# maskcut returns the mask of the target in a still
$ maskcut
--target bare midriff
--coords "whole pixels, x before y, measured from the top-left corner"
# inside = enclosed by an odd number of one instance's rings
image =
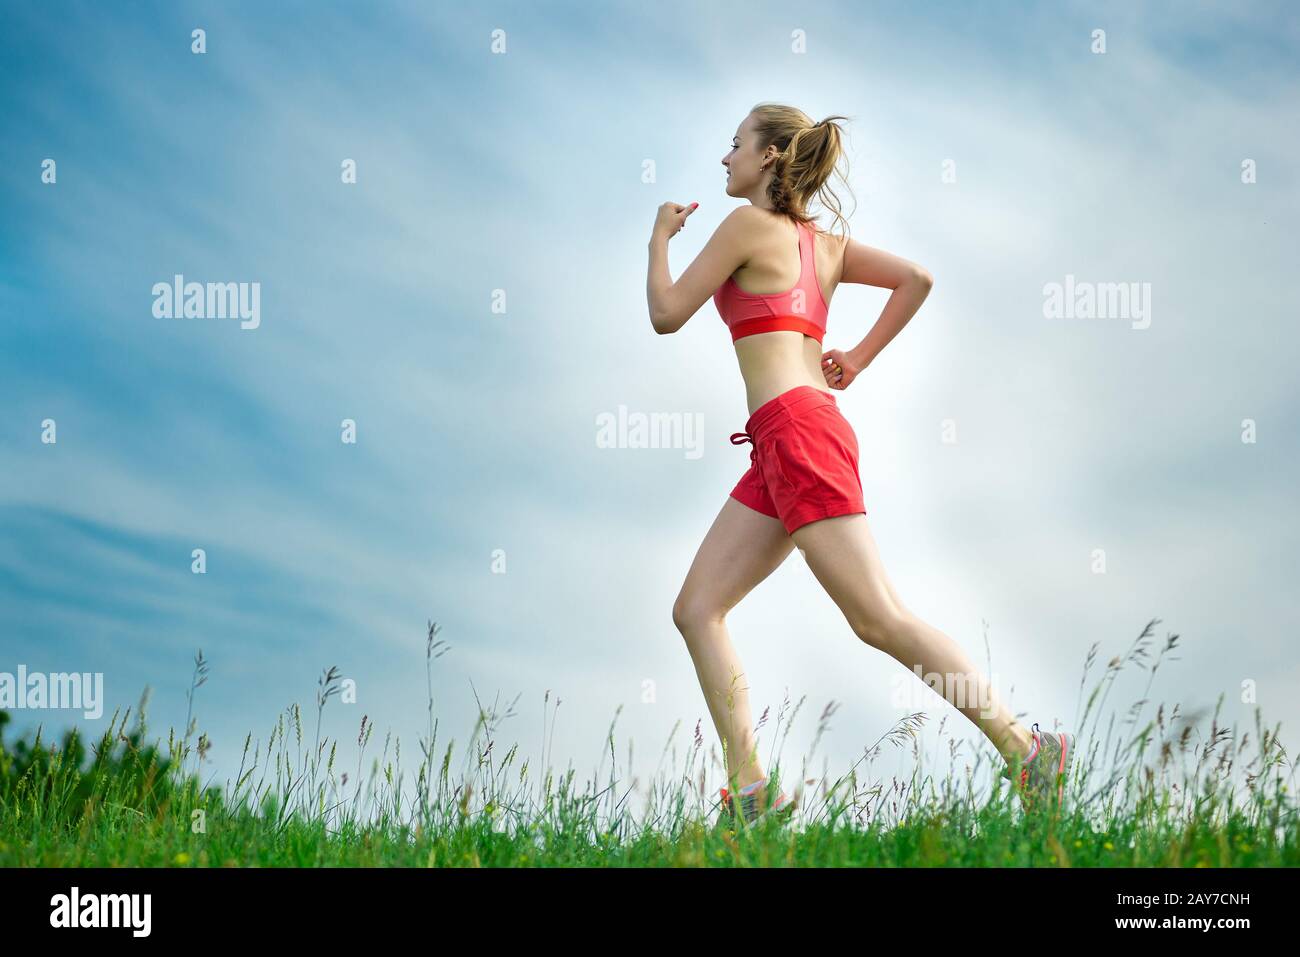
[[[735,341],[734,345],[741,373],[746,385],[747,405],[751,415],[766,402],[787,391],[801,385],[808,385],[833,395],[834,391],[827,387],[825,377],[821,370],[822,344],[812,337],[799,332],[783,330],[751,335]]]

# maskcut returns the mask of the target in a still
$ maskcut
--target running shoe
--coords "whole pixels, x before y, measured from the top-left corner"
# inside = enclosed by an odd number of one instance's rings
[[[1037,722],[1033,726],[1031,752],[1020,761],[1019,787],[1023,803],[1031,810],[1054,802],[1058,808],[1063,804],[1065,785],[1074,759],[1075,735],[1065,732],[1041,733]],[[1003,777],[1013,779],[1009,766],[1001,772]]]
[[[765,778],[741,789],[734,797],[725,787],[720,788],[722,815],[734,824],[743,818],[745,824],[751,826],[770,817],[783,823],[788,820],[795,809],[797,802],[789,798],[784,791],[779,790],[775,798],[765,807],[760,804],[762,797],[767,797],[769,779]],[[759,791],[761,787],[762,793],[761,797]]]

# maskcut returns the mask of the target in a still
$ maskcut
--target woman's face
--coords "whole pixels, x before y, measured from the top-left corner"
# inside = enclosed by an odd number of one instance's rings
[[[761,170],[759,166],[770,159],[765,152],[759,149],[757,136],[753,128],[756,117],[751,113],[739,127],[733,139],[733,149],[720,160],[727,170],[726,194],[737,197],[749,197],[762,195],[762,184],[769,171]]]

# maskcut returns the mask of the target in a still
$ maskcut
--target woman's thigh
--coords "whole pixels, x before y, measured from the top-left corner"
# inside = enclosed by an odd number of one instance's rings
[[[815,576],[844,615],[850,626],[859,637],[879,648],[888,642],[892,624],[909,613],[900,600],[885,571],[865,514],[852,514],[812,522],[795,530],[792,538]]]
[[[728,496],[702,542],[688,572],[673,610],[674,618],[680,624],[707,618],[721,618],[783,562],[793,549],[794,543],[779,519],[769,517]]]

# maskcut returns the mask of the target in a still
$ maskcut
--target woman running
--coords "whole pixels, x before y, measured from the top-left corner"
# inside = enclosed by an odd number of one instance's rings
[[[724,623],[728,612],[797,547],[858,638],[908,667],[944,676],[942,694],[985,734],[1018,775],[1027,807],[1041,795],[1061,801],[1075,737],[1027,730],[1010,714],[959,644],[906,609],[885,574],[867,520],[858,468],[858,442],[832,391],[846,389],[914,315],[931,290],[932,276],[919,265],[850,239],[836,196],[826,185],[842,156],[840,115],[816,123],[795,107],[765,103],[755,106],[737,130],[725,157],[727,195],[749,201],[728,214],[677,283],[669,273],[667,243],[700,204],[660,206],[649,245],[648,300],[653,329],[661,335],[678,331],[711,296],[731,335],[746,390],[750,418],[732,444],[751,443],[750,466],[733,489],[701,544],[673,607],[673,620],[686,641],[726,756],[729,788],[720,789],[724,811],[752,822],[772,811],[783,817],[795,804],[782,792],[769,796],[756,745],[742,668]],[[822,349],[829,303],[840,282],[860,283],[894,290],[876,323],[860,343],[848,351]],[[820,231],[806,211],[814,195],[846,227],[842,237]]]

